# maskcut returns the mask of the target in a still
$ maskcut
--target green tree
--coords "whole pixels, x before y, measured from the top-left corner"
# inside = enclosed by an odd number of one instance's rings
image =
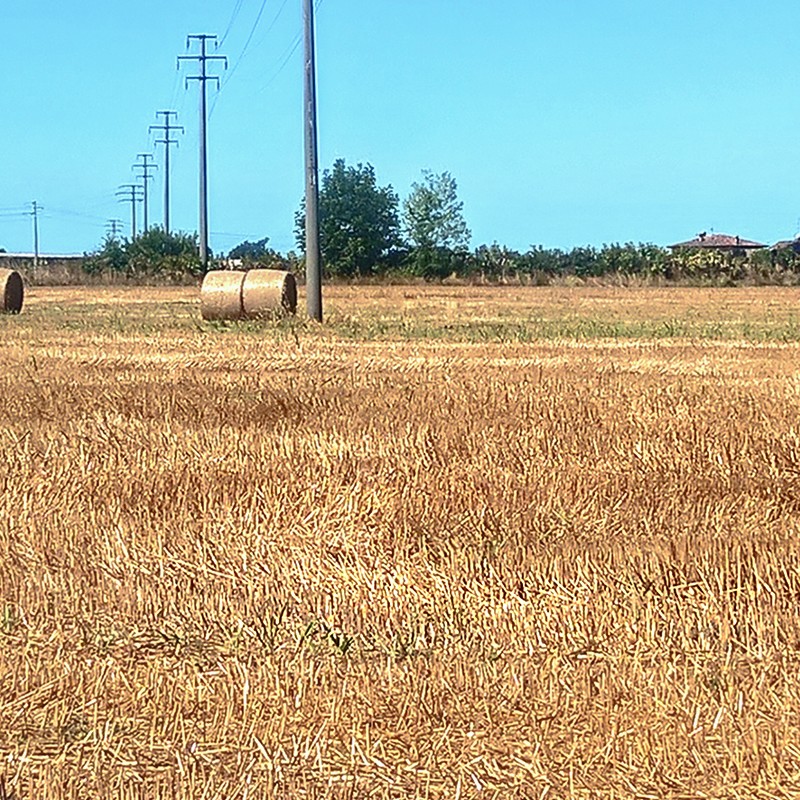
[[[511,273],[515,273],[519,270],[521,257],[519,253],[495,242],[491,246],[482,245],[476,249],[470,260],[470,266],[478,269],[483,277],[491,276],[505,282]]]
[[[456,180],[447,172],[436,174],[428,170],[424,170],[422,183],[413,183],[411,193],[404,203],[403,219],[408,237],[417,248],[444,248],[457,251],[462,251],[468,248],[471,234],[463,215],[463,204],[458,198]]]
[[[382,187],[378,186],[372,164],[347,166],[344,159],[337,159],[330,170],[325,170],[321,183],[319,199],[320,245],[324,266],[330,274],[345,277],[364,276],[380,272],[391,260],[393,252],[400,244],[399,199],[391,186]],[[296,240],[301,250],[305,250],[305,210],[303,205],[296,215]]]
[[[136,276],[156,276],[173,280],[188,275],[201,275],[202,267],[198,253],[197,236],[181,233],[166,233],[161,227],[153,227],[133,240],[126,243],[127,268],[128,274]]]
[[[412,190],[403,207],[403,221],[405,230],[415,250],[412,258],[416,272],[427,277],[442,277],[452,266],[454,254],[463,254],[467,251],[471,234],[463,215],[463,204],[458,198],[456,180],[447,172],[437,174],[424,169],[422,182],[412,184]]]
[[[271,256],[275,253],[268,247],[269,237],[264,237],[263,239],[253,242],[246,240],[235,247],[228,253],[228,258],[235,259],[241,259],[249,261],[259,261]]]
[[[89,255],[84,262],[83,270],[89,274],[125,273],[127,267],[128,260],[124,244],[115,236],[108,234],[103,241],[100,250]]]

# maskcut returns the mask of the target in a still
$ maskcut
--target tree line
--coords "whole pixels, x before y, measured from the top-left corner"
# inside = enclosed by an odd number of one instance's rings
[[[424,171],[402,203],[391,185],[380,186],[372,164],[349,165],[339,158],[321,177],[319,201],[320,244],[325,276],[330,279],[417,278],[428,280],[456,279],[545,284],[568,278],[636,277],[653,280],[723,283],[800,281],[800,260],[792,248],[780,251],[761,250],[747,255],[712,250],[674,251],[649,243],[617,243],[577,247],[567,250],[533,245],[523,252],[496,243],[470,248],[471,235],[458,194],[457,182],[449,172]],[[129,241],[108,236],[97,252],[87,255],[85,270],[91,273],[120,273],[130,277],[175,280],[202,274],[196,235],[167,233],[156,227]],[[212,268],[229,264],[232,258],[244,263],[291,270],[303,277],[304,209],[302,202],[295,216],[295,233],[298,250],[283,254],[269,248],[269,238],[239,244],[226,255],[212,260]]]

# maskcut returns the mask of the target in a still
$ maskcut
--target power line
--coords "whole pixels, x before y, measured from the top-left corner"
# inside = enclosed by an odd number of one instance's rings
[[[262,91],[268,87],[274,80],[297,49],[302,40],[302,29],[296,35],[289,47],[282,53],[278,60],[280,64],[277,71],[264,86],[260,87]],[[252,38],[261,15],[259,11],[259,15],[244,48],[238,57],[234,66],[224,80],[222,84],[223,89],[227,85],[243,58],[250,42]],[[283,0],[277,12],[264,32],[257,45],[260,46],[274,27],[286,7],[288,0]],[[210,115],[213,115],[219,96],[217,94],[212,104]]]
[[[187,48],[192,40],[199,41],[200,53],[196,55],[178,57],[179,65],[182,60],[197,61],[200,67],[200,75],[186,77],[187,88],[189,80],[198,80],[200,87],[200,225],[200,258],[204,271],[208,266],[208,218],[207,195],[207,138],[206,129],[207,113],[206,82],[215,80],[219,89],[220,77],[207,75],[207,62],[216,60],[223,61],[226,69],[228,64],[226,56],[207,54],[207,44],[209,40],[215,41],[217,36],[207,34],[196,34],[187,37]]]
[[[235,4],[233,12],[228,24],[219,42],[218,46],[222,46],[231,30],[234,23],[237,18],[243,4],[243,0],[238,0]]]
[[[100,216],[72,210],[50,207],[49,212],[47,216],[52,215],[69,217],[83,219],[95,223],[102,222],[105,218]]]
[[[266,6],[267,0],[262,0],[262,3],[253,25],[242,49],[233,66],[226,76],[221,85],[220,89],[225,87],[233,76],[246,53],[260,20]],[[212,103],[209,116],[213,116],[220,94],[217,94]]]
[[[226,80],[226,84],[236,71],[250,44],[260,21],[266,6],[268,0],[262,0],[262,2],[254,23],[247,38],[243,47]]]
[[[231,239],[238,239],[242,240],[247,239],[252,239],[259,240],[259,234],[249,233],[242,233],[222,232],[218,232],[216,231],[211,233],[216,237]]]
[[[164,171],[164,231],[168,234],[170,230],[170,219],[169,215],[170,207],[170,145],[174,144],[178,144],[177,140],[170,137],[170,132],[177,131],[184,133],[184,126],[170,125],[170,117],[173,116],[177,118],[177,112],[168,110],[156,112],[157,119],[161,115],[164,119],[164,125],[151,125],[149,129],[151,133],[155,130],[163,131],[164,138],[156,140],[155,144],[163,144],[165,148]]]
[[[262,86],[260,91],[264,91],[270,86],[271,86],[286,66],[296,51],[303,40],[303,34],[298,33],[289,48],[286,49],[277,69],[271,76],[266,83]]]
[[[269,25],[260,39],[256,42],[256,46],[259,47],[263,44],[266,38],[275,25],[282,14],[289,0],[283,0],[278,10]]]
[[[260,92],[265,91],[277,78],[281,73],[297,50],[303,39],[303,32],[301,29],[295,36],[291,43],[282,53],[277,60],[278,66],[266,83],[261,86]],[[280,15],[288,0],[285,0],[267,32],[272,28]],[[318,10],[324,0],[317,0],[313,9]]]

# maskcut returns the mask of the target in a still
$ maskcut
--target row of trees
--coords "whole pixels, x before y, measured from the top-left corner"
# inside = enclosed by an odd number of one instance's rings
[[[724,283],[742,281],[767,282],[800,280],[800,258],[791,248],[781,252],[761,251],[746,256],[718,251],[686,251],[675,253],[652,244],[606,244],[599,248],[588,246],[564,250],[534,246],[523,253],[495,243],[470,249],[470,231],[465,220],[455,179],[447,172],[424,171],[403,203],[391,186],[379,186],[371,164],[349,165],[341,158],[323,173],[320,188],[320,240],[326,277],[354,279],[391,275],[433,279],[456,278],[545,283],[564,277],[597,278],[609,275]],[[94,273],[121,273],[129,277],[177,280],[202,273],[195,235],[167,234],[157,227],[130,241],[108,237],[99,251],[86,258],[86,271]],[[293,252],[282,254],[270,248],[268,237],[254,242],[245,241],[229,252],[228,259],[303,272],[303,258]],[[295,215],[296,240],[301,254],[305,244],[303,204]]]
[[[439,174],[424,170],[422,180],[413,184],[408,198],[401,204],[391,186],[378,186],[372,165],[349,166],[340,159],[322,177],[320,193],[321,244],[324,266],[330,276],[352,278],[398,273],[430,279],[457,278],[546,283],[563,277],[596,278],[612,275],[683,281],[727,283],[749,280],[756,282],[793,282],[800,279],[800,256],[791,248],[777,252],[766,250],[748,254],[715,250],[673,251],[650,243],[606,244],[599,248],[588,246],[564,250],[534,246],[523,253],[495,243],[469,250],[470,232],[463,215],[463,205],[458,198],[456,180],[447,172]],[[295,217],[298,247],[304,248],[304,218],[302,208]]]
[[[458,264],[469,251],[470,232],[463,215],[463,204],[458,198],[456,180],[447,172],[437,174],[424,170],[421,182],[412,184],[411,194],[401,206],[398,196],[391,186],[379,187],[372,164],[349,166],[340,158],[322,176],[319,201],[320,239],[323,263],[330,276],[352,278],[401,271],[429,278],[442,277],[458,271]],[[305,214],[302,206],[296,215],[296,238],[300,250],[304,247]]]

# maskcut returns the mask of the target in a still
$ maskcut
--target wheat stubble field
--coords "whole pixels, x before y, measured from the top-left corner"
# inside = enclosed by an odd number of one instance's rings
[[[326,292],[328,323],[323,329],[302,320],[225,326],[200,323],[196,289],[33,289],[21,317],[0,319],[0,788],[5,798],[198,798],[784,798],[800,796],[800,295],[796,289],[334,288]]]

